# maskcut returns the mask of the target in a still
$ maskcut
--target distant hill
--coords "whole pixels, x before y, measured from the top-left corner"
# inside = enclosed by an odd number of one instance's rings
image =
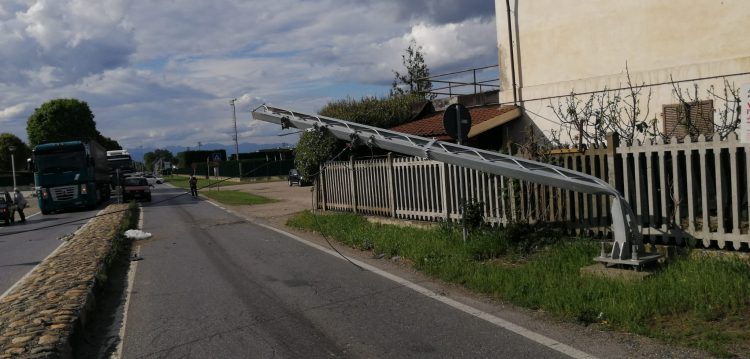
[[[244,143],[239,143],[239,149],[241,153],[255,152],[262,149],[281,148],[289,148],[294,146],[293,144],[287,143],[264,144]],[[201,145],[201,150],[205,150],[224,149],[228,156],[234,154],[234,145],[215,144],[210,143]],[[143,161],[143,155],[148,152],[154,151],[157,148],[147,148],[128,148],[128,150],[134,160],[139,161]],[[184,146],[168,146],[159,148],[170,150],[175,156],[179,152],[185,151],[188,148]],[[197,146],[191,146],[190,150],[198,150]]]

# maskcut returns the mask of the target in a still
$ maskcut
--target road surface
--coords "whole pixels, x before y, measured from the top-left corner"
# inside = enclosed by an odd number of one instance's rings
[[[545,358],[566,357],[561,352],[420,293],[402,283],[395,282],[369,270],[363,270],[338,257],[311,247],[287,236],[237,217],[205,201],[182,196],[170,201],[144,207],[144,231],[152,233],[153,238],[138,243],[137,249],[141,258],[132,272],[134,277],[126,311],[122,358],[175,358],[180,357],[253,358],[429,357],[474,358],[484,357]],[[154,202],[183,193],[180,189],[163,187],[154,192]]]
[[[33,211],[26,210],[27,222],[0,226],[0,294],[4,293],[63,243],[60,238],[73,233],[99,211],[105,205],[101,205],[99,209],[83,211],[78,211],[46,215],[41,215],[35,207]],[[28,198],[28,201],[35,201],[35,198]]]

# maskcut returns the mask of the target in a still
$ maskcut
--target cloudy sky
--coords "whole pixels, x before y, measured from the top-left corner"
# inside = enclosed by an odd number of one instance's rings
[[[388,94],[394,70],[403,70],[400,57],[412,38],[421,46],[433,74],[497,64],[494,0],[483,0],[171,0],[1,0],[0,11],[0,132],[12,132],[26,141],[26,121],[37,106],[53,98],[78,98],[89,103],[100,131],[127,147],[196,146],[198,142],[231,144],[233,132],[229,99],[236,98],[240,142],[253,143],[295,142],[293,137],[278,137],[280,130],[274,125],[251,121],[249,109],[263,103],[308,112],[316,112],[328,101],[343,98]]]

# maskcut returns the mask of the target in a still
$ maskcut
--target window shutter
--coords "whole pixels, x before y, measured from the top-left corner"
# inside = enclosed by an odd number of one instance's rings
[[[714,112],[712,99],[705,101],[698,101],[687,104],[680,103],[676,104],[663,105],[663,133],[670,138],[674,136],[678,139],[682,139],[689,134],[702,134],[708,137],[712,136],[714,132]]]

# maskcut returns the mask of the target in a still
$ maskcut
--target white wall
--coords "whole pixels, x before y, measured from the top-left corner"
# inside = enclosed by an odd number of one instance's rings
[[[654,84],[691,79],[750,72],[750,42],[743,39],[750,20],[750,2],[743,0],[635,0],[620,1],[599,0],[511,0],[512,30],[515,36],[514,53],[518,92],[525,108],[539,115],[527,113],[537,126],[544,130],[554,129],[556,117],[549,108],[550,102],[555,105],[558,100],[534,100],[539,98],[615,88],[624,86],[626,64],[635,83]],[[500,97],[502,102],[512,101],[506,0],[496,0],[496,21],[502,91]],[[678,102],[670,84],[653,87],[649,116],[661,120],[661,105]],[[706,91],[712,83],[719,89],[724,89],[724,79],[697,81],[700,96],[706,97]],[[737,87],[750,82],[749,75],[726,78]],[[680,84],[683,89],[692,88],[692,82]]]

